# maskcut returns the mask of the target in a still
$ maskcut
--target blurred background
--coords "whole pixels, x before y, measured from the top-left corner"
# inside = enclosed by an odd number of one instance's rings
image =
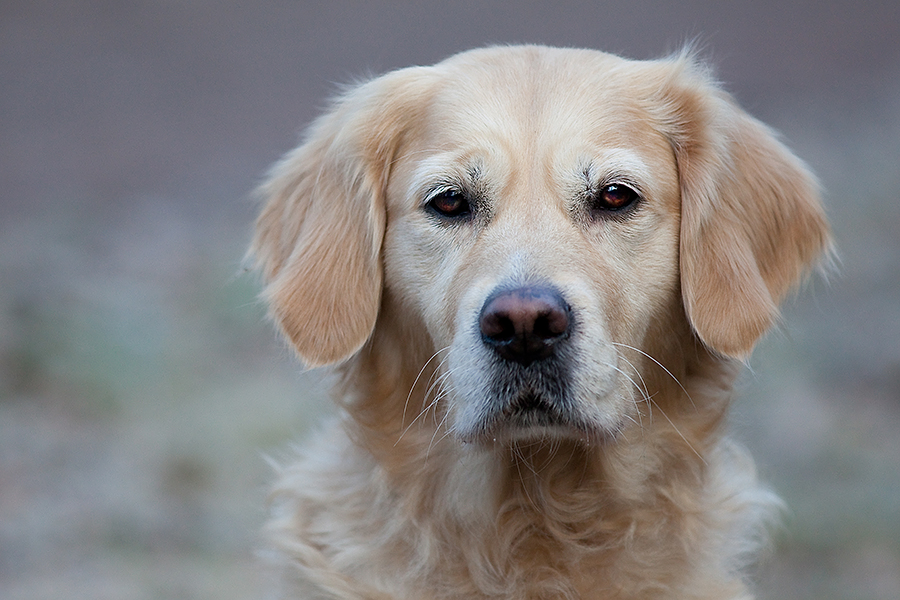
[[[775,127],[821,177],[843,262],[830,281],[814,280],[787,309],[783,328],[767,337],[742,381],[733,421],[735,432],[755,453],[762,473],[790,505],[774,554],[756,573],[762,598],[894,600],[900,597],[900,3],[895,0],[781,0],[777,2],[525,1],[270,2],[155,0],[61,2],[2,0],[0,4],[0,598],[11,599],[233,599],[260,597],[266,579],[253,564],[270,470],[264,456],[280,454],[329,408],[318,373],[303,373],[265,320],[255,277],[240,270],[254,215],[250,193],[269,164],[297,143],[299,133],[341,82],[402,66],[433,63],[456,51],[490,43],[531,42],[599,48],[637,58],[658,57],[696,38],[728,88],[749,111]]]

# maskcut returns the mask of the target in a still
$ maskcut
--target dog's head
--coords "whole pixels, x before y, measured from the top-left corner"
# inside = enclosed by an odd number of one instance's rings
[[[513,47],[466,52],[433,67],[399,70],[354,88],[311,128],[307,141],[275,167],[261,192],[268,201],[259,219],[253,250],[268,282],[266,294],[277,323],[307,365],[341,362],[359,352],[390,310],[393,322],[408,320],[421,338],[407,342],[426,346],[437,358],[439,383],[450,429],[463,441],[512,440],[551,435],[589,439],[614,435],[634,410],[635,398],[648,391],[642,366],[649,361],[677,371],[672,358],[702,347],[721,357],[744,358],[776,318],[778,303],[830,241],[814,181],[804,167],[765,127],[741,111],[688,56],[649,62],[630,61],[593,51]]]

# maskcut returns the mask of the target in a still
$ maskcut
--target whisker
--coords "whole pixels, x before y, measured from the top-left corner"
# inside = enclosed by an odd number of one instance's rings
[[[432,401],[425,405],[423,407],[416,416],[401,433],[394,445],[396,446],[404,436],[422,416],[426,414],[433,409],[446,394],[446,391],[442,391],[436,394],[432,400]],[[424,397],[427,398],[431,391]],[[430,390],[434,390],[433,386]]]
[[[418,382],[428,366],[434,358],[435,358],[442,352],[450,349],[450,345],[436,351],[432,355],[423,365],[417,375],[412,385],[411,385],[405,401],[402,415],[401,422],[405,422],[406,414],[412,394]],[[442,360],[441,364],[443,364]],[[439,363],[438,367],[440,367]]]
[[[643,402],[648,400],[650,395],[643,379],[635,368],[635,372],[641,380],[640,386],[635,379],[625,371],[617,366],[608,364],[608,366],[625,377],[640,394]],[[633,396],[631,400],[637,412],[640,427],[643,433],[643,425],[642,414],[638,405],[638,401]],[[652,409],[648,403],[649,415],[648,415],[652,424]],[[634,367],[626,358],[619,356],[634,369]]]
[[[639,390],[644,397],[649,396],[649,390],[642,375],[632,362],[631,362],[624,356],[621,353],[617,352],[617,356],[629,366],[640,381],[640,385]],[[637,387],[637,385],[632,378],[627,376],[624,371],[614,366],[613,368],[617,370],[624,375]]]
[[[435,379],[426,394],[426,399],[429,394],[435,393],[434,400],[422,411],[429,410],[437,405],[439,401],[449,395],[449,390],[443,386],[444,381],[450,378],[450,377],[454,371],[448,370]],[[436,416],[434,412],[431,415]],[[436,427],[438,424],[435,420]]]
[[[629,345],[616,342],[607,342],[612,345],[619,346],[638,352],[652,361],[664,371],[679,387],[688,398],[692,405],[696,409],[696,405],[691,396],[679,380],[675,375],[659,361],[648,353],[635,347]]]
[[[447,393],[437,393],[431,401],[424,405],[417,415],[410,422],[403,430],[394,445],[395,446],[400,442],[405,435],[421,417],[431,411]],[[427,401],[428,397],[432,394],[451,373],[450,370],[442,373],[435,378],[435,374],[431,375],[429,386],[423,396],[423,400]],[[415,385],[414,383],[407,397],[407,401],[404,407],[403,415],[401,423],[405,421],[408,403]],[[436,368],[436,374],[448,358],[444,357]],[[429,360],[430,361],[440,352],[449,349],[449,346],[435,353]]]
[[[635,388],[640,393],[642,400],[646,401],[646,399],[651,395],[645,381],[640,372],[628,359],[624,357],[621,353],[617,352],[617,356],[629,366],[634,374],[640,379],[640,384],[639,386],[633,377],[615,365],[611,365],[613,369],[625,376],[628,380]],[[638,411],[638,415],[642,419],[639,407],[637,405],[637,400],[632,397],[632,401]],[[649,415],[652,423],[652,410]]]
[[[445,413],[440,421],[437,425],[428,446],[426,450],[423,464],[426,465],[432,448],[435,444],[437,440],[438,443],[444,440],[449,433],[446,433],[439,438],[437,438],[437,434],[443,427],[450,413]]]
[[[647,399],[655,405],[659,411],[671,426],[687,445],[694,454],[706,465],[708,464],[704,457],[700,454],[680,431],[674,423],[660,406],[659,404],[652,400],[652,396]]]

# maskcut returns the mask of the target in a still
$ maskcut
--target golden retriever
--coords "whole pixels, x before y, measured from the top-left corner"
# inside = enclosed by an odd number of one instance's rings
[[[432,66],[398,70],[351,88],[311,127],[304,143],[275,166],[260,191],[265,200],[251,251],[266,280],[264,295],[281,331],[307,366],[336,365],[339,413],[279,475],[268,531],[283,570],[284,597],[349,599],[750,599],[743,569],[759,545],[776,498],[757,483],[752,462],[722,431],[734,376],[758,339],[777,319],[779,302],[831,245],[814,178],[766,127],[743,112],[689,52],[658,61],[632,61],[595,51],[514,45],[469,51]]]

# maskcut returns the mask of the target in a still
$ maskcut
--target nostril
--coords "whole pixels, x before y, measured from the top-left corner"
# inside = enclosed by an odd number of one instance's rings
[[[571,323],[571,311],[558,291],[548,287],[525,287],[500,292],[490,297],[483,306],[479,321],[483,341],[506,359],[526,365],[536,360],[550,356],[556,343],[568,335]]]
[[[543,339],[552,339],[565,334],[568,330],[569,320],[567,307],[563,306],[555,309],[546,310],[538,315],[534,323],[534,334]]]
[[[506,314],[495,309],[488,311],[483,311],[480,323],[480,327],[483,335],[499,342],[512,340],[515,336],[516,332],[512,319]]]

